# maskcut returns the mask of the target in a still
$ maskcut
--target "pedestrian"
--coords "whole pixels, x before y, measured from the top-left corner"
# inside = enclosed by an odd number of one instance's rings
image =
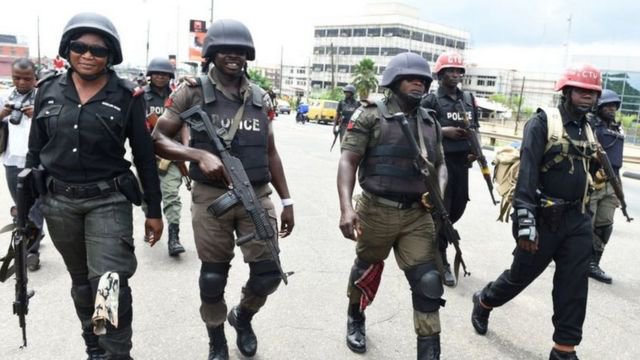
[[[158,170],[162,194],[163,211],[168,223],[168,252],[170,256],[177,256],[185,251],[184,247],[180,242],[179,235],[182,204],[179,192],[182,181],[181,167],[185,168],[184,162],[174,161],[158,158]],[[148,116],[157,117],[161,116],[164,111],[164,103],[172,92],[169,83],[174,77],[174,67],[167,58],[153,58],[148,65],[146,76],[150,78],[149,84],[144,87]],[[188,130],[186,126],[172,139],[188,146]]]
[[[606,245],[612,235],[615,209],[620,205],[612,186],[603,174],[601,167],[596,165],[592,171],[595,181],[595,191],[591,194],[590,208],[593,215],[593,252],[588,276],[598,281],[608,284],[612,284],[612,278],[605,271],[600,268],[600,262]],[[620,125],[615,119],[615,115],[620,107],[621,101],[619,96],[612,90],[607,89],[603,91],[601,96],[598,100],[597,111],[594,123],[594,131],[598,141],[606,152],[615,174],[619,178],[619,171],[623,163],[624,135],[621,130]]]
[[[348,83],[343,89],[344,99],[340,100],[337,107],[336,116],[334,120],[333,129],[334,134],[339,134],[340,139],[341,143],[346,130],[346,128],[352,115],[359,106],[360,108],[360,102],[356,101],[355,94],[356,90],[354,86]]]
[[[135,273],[137,262],[134,251],[132,203],[140,204],[141,195],[135,175],[130,170],[131,163],[125,159],[125,141],[128,137],[136,167],[143,186],[144,199],[148,206],[145,230],[151,244],[159,239],[163,228],[160,205],[161,196],[151,138],[145,123],[145,110],[143,91],[130,82],[118,77],[112,67],[122,62],[121,46],[118,34],[111,21],[102,15],[91,13],[81,13],[72,17],[65,26],[59,46],[59,54],[70,63],[69,72],[55,74],[41,81],[36,98],[26,166],[32,168],[41,165],[48,174],[48,193],[42,197],[42,208],[53,243],[61,255],[71,278],[71,295],[80,321],[88,359],[130,359],[132,331],[132,296],[128,281]],[[116,273],[119,278],[119,290],[116,327],[108,322],[105,335],[98,336],[93,332],[92,317],[100,279],[104,274],[114,280]]]
[[[207,133],[191,127],[190,148],[171,141],[184,123],[180,116],[182,112],[199,105],[212,119],[215,125],[226,129],[225,143],[230,146],[230,153],[240,159],[256,194],[269,215],[275,233],[278,234],[275,207],[270,198],[272,184],[282,201],[280,237],[289,236],[294,226],[293,201],[290,197],[281,160],[275,145],[272,123],[268,120],[263,91],[256,85],[249,82],[246,69],[247,61],[255,60],[255,50],[251,34],[245,25],[235,20],[225,19],[215,21],[207,31],[203,49],[205,74],[198,78],[195,86],[184,83],[170,97],[153,134],[157,154],[164,158],[190,161],[190,174],[195,183],[192,190],[192,221],[197,252],[202,263],[199,280],[201,302],[200,313],[209,334],[209,360],[229,359],[224,327],[225,316],[237,332],[237,346],[242,354],[249,357],[256,354],[258,342],[251,323],[254,316],[264,305],[269,295],[275,292],[281,281],[278,264],[273,258],[266,243],[251,241],[241,247],[245,263],[249,264],[250,276],[242,291],[242,299],[228,314],[224,294],[231,260],[234,256],[234,232],[239,236],[254,232],[254,224],[242,206],[237,206],[219,218],[206,211],[212,202],[229,190],[224,180],[225,169]]]
[[[413,53],[402,53],[393,57],[384,71],[380,85],[388,89],[385,101],[370,104],[355,111],[347,128],[338,169],[338,189],[341,209],[340,230],[345,238],[356,241],[356,258],[349,277],[346,344],[352,351],[363,354],[366,350],[365,323],[364,310],[373,299],[382,274],[383,262],[393,248],[398,265],[404,272],[411,287],[414,312],[414,326],[417,336],[417,355],[419,360],[440,359],[440,328],[439,309],[442,304],[443,287],[440,273],[436,265],[437,249],[434,219],[420,201],[427,188],[421,174],[414,166],[414,157],[398,121],[392,119],[390,115],[400,112],[404,114],[422,146],[442,188],[447,179],[439,126],[428,110],[420,107],[420,101],[432,82],[431,72],[426,59]],[[359,183],[364,192],[358,197],[355,211],[351,203],[357,169]]]
[[[422,106],[436,111],[438,121],[442,128],[444,155],[449,179],[444,194],[445,206],[453,225],[463,216],[469,197],[468,179],[469,169],[476,158],[467,137],[475,135],[466,128],[478,129],[479,125],[474,97],[470,92],[460,90],[459,86],[465,74],[465,65],[461,55],[454,52],[448,52],[440,55],[437,60],[433,71],[437,76],[439,83],[438,92],[427,95],[423,101]],[[456,286],[456,279],[451,270],[446,251],[448,243],[441,231],[438,235],[439,248],[444,266],[444,284],[451,287]],[[469,120],[469,124],[465,124],[465,116]],[[459,105],[462,101],[464,106]]]
[[[562,91],[561,101],[557,109],[539,110],[525,125],[520,153],[520,168],[513,198],[513,236],[517,243],[511,268],[505,271],[495,280],[473,295],[472,325],[479,334],[486,335],[491,308],[502,306],[520,293],[544,271],[553,259],[555,266],[552,295],[554,307],[552,320],[555,330],[553,336],[554,345],[550,354],[550,359],[578,359],[574,348],[581,342],[587,300],[589,264],[592,253],[593,229],[590,215],[587,210],[588,202],[587,196],[590,185],[589,163],[595,150],[595,141],[586,114],[593,108],[601,91],[601,75],[599,70],[590,65],[576,65],[567,69],[555,86],[555,91]],[[547,137],[555,133],[555,129],[561,129],[560,136]]]
[[[28,149],[28,141],[34,110],[34,105],[36,93],[36,65],[27,58],[19,58],[14,61],[11,66],[12,79],[14,86],[10,88],[6,98],[0,98],[0,117],[4,134],[4,140],[0,142],[0,150],[5,171],[6,180],[13,203],[17,203],[17,191],[18,175],[25,167]],[[26,263],[29,270],[34,271],[40,269],[40,242],[44,236],[43,229],[43,217],[40,207],[40,202],[38,199],[30,211],[29,218],[36,229],[27,251]],[[10,212],[14,219],[17,215],[17,210],[14,204]]]

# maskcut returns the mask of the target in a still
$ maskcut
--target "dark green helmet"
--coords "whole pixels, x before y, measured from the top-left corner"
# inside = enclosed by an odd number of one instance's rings
[[[244,48],[247,52],[247,60],[255,60],[255,50],[251,34],[248,28],[242,23],[236,20],[230,19],[222,19],[214,22],[209,28],[206,34],[204,41],[202,53],[202,57],[212,60],[217,50],[222,47],[239,47]]]
[[[167,59],[158,57],[151,60],[148,65],[146,76],[150,76],[153,73],[162,73],[170,75],[171,78],[174,78],[174,69],[172,63]]]
[[[383,73],[380,85],[388,88],[400,77],[409,75],[423,78],[427,83],[427,89],[433,79],[428,62],[422,56],[409,52],[405,52],[397,55],[392,58]]]
[[[70,19],[64,28],[58,51],[59,55],[68,60],[69,60],[69,48],[70,42],[85,33],[96,33],[102,36],[110,51],[109,56],[109,65],[116,65],[121,63],[123,59],[122,55],[121,46],[118,33],[112,22],[104,16],[96,13],[79,13]]]

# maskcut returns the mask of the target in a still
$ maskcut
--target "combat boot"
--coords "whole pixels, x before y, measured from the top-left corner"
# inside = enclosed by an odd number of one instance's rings
[[[98,336],[93,333],[92,326],[83,330],[82,336],[84,340],[86,346],[87,360],[107,360],[106,352],[99,345]]]
[[[612,278],[608,275],[600,268],[599,263],[602,256],[602,252],[594,252],[592,259],[589,265],[589,277],[601,282],[608,284],[612,284]]]
[[[229,313],[227,318],[230,325],[234,327],[237,333],[237,339],[236,344],[241,353],[246,357],[251,357],[255,355],[257,351],[257,339],[251,325],[251,321],[256,312],[241,308],[240,306],[234,306]]]
[[[488,322],[491,309],[488,309],[482,306],[480,300],[482,291],[479,291],[474,294],[472,298],[473,304],[473,309],[471,319],[472,324],[477,333],[483,335],[487,334],[488,326]]]
[[[347,332],[346,341],[348,348],[354,352],[358,353],[362,353],[366,352],[366,343],[365,320],[365,316],[364,312],[361,312],[359,308],[359,304],[350,304],[348,310]]]
[[[439,335],[433,335],[431,336],[417,336],[417,360],[440,360],[440,339]]]
[[[558,350],[554,348],[551,349],[549,360],[579,360],[575,351],[569,352],[563,352]]]
[[[179,224],[175,224],[171,223],[173,224],[169,224],[169,230],[168,249],[169,255],[173,257],[185,252],[184,247],[180,244],[179,239]]]
[[[227,343],[224,331],[224,323],[216,327],[207,327],[207,331],[209,336],[209,351],[208,360],[229,360],[229,355]]]

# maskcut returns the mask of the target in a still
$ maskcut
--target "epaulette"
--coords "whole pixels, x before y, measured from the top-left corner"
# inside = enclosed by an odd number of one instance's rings
[[[55,78],[56,78],[62,74],[62,72],[50,72],[37,82],[35,86],[37,88],[39,87],[46,82],[47,82]]]

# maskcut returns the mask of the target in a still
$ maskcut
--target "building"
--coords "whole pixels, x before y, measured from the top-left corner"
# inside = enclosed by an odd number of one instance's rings
[[[412,51],[424,57],[432,67],[439,54],[453,49],[463,54],[469,45],[470,34],[462,30],[423,21],[418,18],[419,9],[400,3],[378,3],[367,7],[369,14],[359,17],[339,18],[314,27],[314,44],[311,69],[310,84],[312,89],[319,90],[345,86],[352,81],[355,66],[364,58],[371,58],[376,65],[376,72],[379,82],[386,65],[393,56],[403,52]]]
[[[306,66],[283,65],[283,74],[282,76],[283,80],[281,97],[306,97],[310,90],[310,68]]]
[[[19,43],[17,37],[13,35],[0,34],[0,78],[11,78],[11,64],[18,58],[29,56],[29,48],[27,44]]]

